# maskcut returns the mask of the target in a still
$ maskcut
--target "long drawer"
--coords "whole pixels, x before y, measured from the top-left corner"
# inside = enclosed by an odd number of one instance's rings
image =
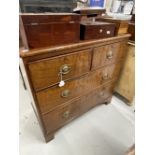
[[[125,55],[126,54],[125,49],[127,45],[126,46],[126,42],[118,42],[120,43],[116,43],[108,45],[98,47],[94,48],[93,53],[92,68],[93,69],[91,70],[96,69],[103,66],[114,63],[121,60]]]
[[[91,50],[89,49],[87,50],[86,50],[78,52],[71,54],[64,55],[52,58],[45,59],[38,61],[33,62],[28,64],[33,86],[36,91],[38,91],[44,88],[48,87],[57,83],[60,81],[60,71],[62,74],[62,76],[64,80],[80,76],[88,72],[89,72],[90,68],[91,60]]]
[[[81,98],[79,98],[71,102],[69,102],[64,105],[45,115],[43,115],[43,119],[46,131],[47,134],[59,128],[65,124],[69,121],[75,118],[81,114],[85,112],[98,104],[100,104],[104,103],[104,100],[112,96],[113,90],[114,85],[112,84],[108,85],[104,85],[94,90]]]
[[[61,87],[58,86],[58,85],[36,93],[37,98],[42,114],[44,114],[50,111],[55,108],[59,105],[63,103],[67,102],[70,100],[80,96],[90,91],[99,86],[117,78],[119,74],[121,66],[121,62],[120,62],[116,64],[109,65],[105,67],[89,73],[89,74],[81,78],[80,78],[66,82],[65,86]]]

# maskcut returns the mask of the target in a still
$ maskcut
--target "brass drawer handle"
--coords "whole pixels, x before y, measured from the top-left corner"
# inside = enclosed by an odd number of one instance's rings
[[[69,96],[70,95],[70,91],[67,89],[63,91],[61,95],[61,96],[65,98]]]
[[[104,97],[105,96],[105,92],[103,91],[102,90],[99,94],[99,97]]]
[[[106,57],[107,55],[107,59],[112,59],[113,57],[113,52],[112,51],[108,51]]]
[[[102,80],[106,80],[110,78],[109,77],[108,73],[105,73],[102,78],[104,79]]]
[[[65,64],[60,67],[60,72],[63,74],[67,74],[71,71],[71,67],[67,64]]]
[[[69,111],[65,111],[63,114],[64,119],[65,118],[68,118],[70,114],[70,112]]]

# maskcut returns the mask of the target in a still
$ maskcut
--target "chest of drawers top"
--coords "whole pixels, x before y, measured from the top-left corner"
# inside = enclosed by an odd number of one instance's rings
[[[128,34],[123,34],[125,35],[121,35],[109,38],[100,39],[96,39],[87,41],[83,41],[76,43],[69,44],[65,45],[57,46],[53,46],[46,48],[40,48],[32,50],[26,51],[25,50],[21,48],[20,51],[20,57],[26,60],[27,60],[31,61],[40,59],[49,57],[56,56],[63,54],[71,53],[82,49],[97,47],[101,45],[105,45],[110,44],[121,41],[129,40],[127,39],[132,35]]]

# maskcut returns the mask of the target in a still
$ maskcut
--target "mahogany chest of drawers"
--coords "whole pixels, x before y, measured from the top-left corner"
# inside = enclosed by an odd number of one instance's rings
[[[80,15],[72,13],[40,13],[36,14],[30,13],[22,13],[21,16],[23,24],[27,39],[28,45],[30,49],[46,47],[51,46],[60,45],[65,44],[78,42],[80,39]]]
[[[120,71],[123,65],[123,63],[126,53],[126,47],[128,39],[131,36],[127,34],[122,36],[113,37],[105,39],[101,39],[89,41],[84,41],[68,45],[49,48],[37,50],[31,50],[27,52],[20,51],[20,55],[23,61],[29,84],[34,103],[33,106],[43,130],[44,135],[47,142],[54,138],[54,133],[60,128],[71,121],[97,105],[110,102],[116,82],[119,76]],[[65,85],[59,88],[59,83],[61,78],[65,81]]]

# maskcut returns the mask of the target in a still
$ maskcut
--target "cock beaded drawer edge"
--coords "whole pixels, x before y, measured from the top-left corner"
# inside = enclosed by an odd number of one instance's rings
[[[27,52],[20,50],[20,57],[21,57],[28,81],[28,86],[29,86],[34,103],[33,107],[41,126],[46,142],[51,141],[54,137],[54,133],[63,126],[81,115],[97,105],[110,103],[114,88],[120,73],[126,54],[126,46],[130,35],[128,34],[118,36],[104,39],[100,39],[87,41],[82,41],[78,43],[74,43],[66,45],[58,46],[35,50],[31,50]],[[64,86],[60,86],[60,80],[65,82]]]

